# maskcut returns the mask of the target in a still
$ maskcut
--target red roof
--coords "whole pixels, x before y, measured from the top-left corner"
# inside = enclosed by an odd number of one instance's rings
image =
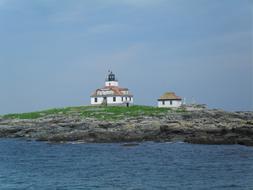
[[[94,96],[99,96],[98,93],[98,91],[109,91],[109,90],[113,92],[113,94],[107,94],[110,95],[122,96],[124,95],[133,96],[129,94],[124,94],[123,91],[128,91],[128,88],[123,88],[116,86],[105,86],[105,87],[98,89],[91,95]]]

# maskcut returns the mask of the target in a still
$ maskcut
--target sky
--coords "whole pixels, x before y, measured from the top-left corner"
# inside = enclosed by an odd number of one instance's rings
[[[112,70],[119,80],[120,86],[129,88],[134,96],[135,104],[156,106],[157,100],[165,91],[172,91],[185,99],[187,103],[197,103],[206,104],[211,108],[217,108],[232,111],[253,111],[253,74],[252,47],[253,1],[247,0],[119,0],[0,0],[0,114],[4,114],[16,112],[27,112],[50,108],[70,106],[89,105],[90,97],[94,90],[103,86],[108,70]]]

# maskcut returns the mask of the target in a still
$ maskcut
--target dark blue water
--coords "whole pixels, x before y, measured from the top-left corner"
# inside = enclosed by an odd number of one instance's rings
[[[29,142],[21,140],[0,139],[0,190],[6,190],[23,189],[27,190],[32,189],[38,190],[43,189],[58,190],[71,189],[126,189],[133,190],[174,189],[196,190],[221,189],[232,190],[237,189],[248,190],[253,190],[253,148],[236,145],[194,145],[182,143],[144,143],[134,147],[125,147],[118,144],[50,144],[39,142]]]

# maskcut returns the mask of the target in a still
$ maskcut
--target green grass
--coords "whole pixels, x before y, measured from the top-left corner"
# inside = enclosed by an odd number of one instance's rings
[[[8,114],[3,116],[4,119],[35,119],[50,115],[57,114],[67,114],[71,108],[61,108],[57,109],[51,109],[43,111],[33,112],[26,113],[22,113]]]
[[[135,105],[130,107],[110,106],[106,107],[102,106],[89,106],[71,107],[63,108],[51,109],[43,111],[33,112],[28,113],[12,114],[4,115],[3,118],[8,119],[34,119],[41,118],[46,116],[55,115],[61,115],[66,116],[77,115],[81,117],[82,118],[96,118],[102,120],[119,120],[125,118],[143,116],[159,116],[167,113],[174,112],[181,112],[185,111],[181,109],[173,110],[164,108],[160,108],[149,106],[139,106]]]

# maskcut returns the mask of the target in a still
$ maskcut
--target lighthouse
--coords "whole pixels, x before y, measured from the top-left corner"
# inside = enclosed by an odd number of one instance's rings
[[[110,86],[114,86],[117,87],[119,85],[117,80],[115,76],[116,75],[111,72],[113,71],[109,71],[109,73],[107,77],[106,76],[105,85],[106,87]]]
[[[94,93],[91,96],[91,105],[107,105],[124,106],[128,106],[132,104],[133,104],[133,95],[130,93],[128,88],[123,88],[119,86],[119,83],[115,75],[112,71],[109,71],[109,72],[105,80],[105,84],[104,87],[96,89]]]

